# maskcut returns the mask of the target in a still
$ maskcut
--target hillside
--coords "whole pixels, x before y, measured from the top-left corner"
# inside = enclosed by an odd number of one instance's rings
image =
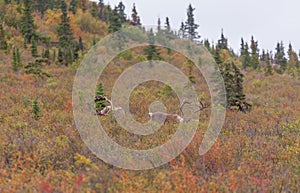
[[[244,43],[241,54],[233,53],[223,33],[217,45],[213,45],[205,40],[197,44],[205,47],[209,56],[214,58],[223,76],[227,93],[227,105],[225,123],[215,144],[205,155],[199,156],[198,149],[206,131],[211,114],[211,97],[203,75],[184,54],[158,46],[143,46],[134,48],[121,53],[108,64],[98,81],[102,83],[105,96],[111,97],[113,86],[119,76],[134,64],[153,59],[167,62],[177,67],[191,81],[199,96],[199,101],[208,104],[209,108],[200,111],[198,128],[189,146],[174,160],[157,168],[138,171],[125,170],[106,163],[100,159],[88,148],[79,132],[74,119],[72,98],[73,86],[78,66],[91,48],[101,39],[123,27],[137,26],[143,31],[137,12],[130,20],[119,15],[122,5],[117,9],[113,9],[103,3],[94,3],[83,0],[69,0],[60,5],[61,1],[52,0],[47,4],[38,4],[39,1],[18,1],[0,0],[0,44],[0,94],[0,192],[295,192],[299,191],[300,165],[300,100],[299,63],[297,54],[290,47],[288,60],[285,56],[282,45],[278,44],[278,54],[273,58],[267,53],[262,57],[253,46],[254,53],[250,54]],[[172,113],[179,112],[180,102],[173,89],[159,81],[148,81],[134,88],[130,96],[130,112],[138,122],[144,123],[149,120],[149,107],[152,102],[159,100],[165,104],[167,111]],[[123,129],[116,121],[111,112],[106,116],[98,116],[108,136],[120,145],[135,150],[143,150],[154,148],[167,142],[174,134],[179,123],[174,121],[166,122],[156,133],[146,136],[137,136]],[[156,33],[151,30],[143,35],[148,42],[159,40],[166,41],[159,33],[167,35],[171,43],[176,43],[175,36],[181,36],[166,27]],[[22,31],[27,2],[35,2],[34,7],[27,7],[33,19],[35,28],[32,34]],[[101,47],[103,55],[110,52]],[[64,33],[69,28],[73,33]],[[194,37],[188,37],[192,42]]]

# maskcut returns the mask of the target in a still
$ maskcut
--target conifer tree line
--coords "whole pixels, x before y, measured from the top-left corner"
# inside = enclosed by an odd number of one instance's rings
[[[24,67],[32,66],[32,64],[53,63],[64,66],[72,65],[75,62],[80,61],[81,57],[90,46],[83,37],[75,37],[70,21],[70,14],[76,14],[80,9],[80,13],[88,13],[96,20],[106,23],[109,33],[113,33],[119,30],[124,26],[129,25],[142,27],[142,22],[137,5],[135,4],[130,8],[126,8],[122,1],[112,7],[103,0],[97,2],[93,2],[88,0],[49,0],[45,1],[37,0],[4,0],[5,5],[13,4],[19,8],[17,10],[20,15],[20,21],[15,21],[7,20],[5,9],[0,13],[0,50],[3,50],[12,57],[12,67],[14,71],[18,71],[23,67],[21,50],[25,49],[31,54],[34,61],[28,65],[24,64]],[[154,44],[153,37],[162,34],[171,38],[176,36],[181,38],[188,39],[198,44],[205,46],[214,58],[220,69],[225,81],[226,88],[229,106],[236,107],[240,109],[247,109],[251,107],[246,101],[242,86],[243,78],[242,71],[251,70],[262,71],[267,77],[277,73],[281,74],[286,73],[296,76],[300,76],[300,68],[299,55],[290,43],[286,48],[282,41],[277,43],[273,46],[275,51],[261,49],[259,46],[259,41],[253,36],[248,40],[241,38],[240,50],[237,54],[231,49],[227,39],[222,28],[220,39],[215,43],[201,37],[199,33],[200,26],[197,22],[198,18],[195,17],[196,10],[190,3],[186,10],[186,20],[181,22],[178,31],[171,31],[170,17],[162,18],[158,18],[157,22],[158,26],[156,31],[152,30],[147,32],[149,44]],[[46,37],[38,33],[34,15],[38,14],[42,20],[47,10],[60,10],[60,20],[56,32],[57,38],[57,42],[53,42],[50,37]],[[22,34],[23,42],[23,47],[9,44],[9,40],[7,30],[8,26],[14,28]],[[148,60],[154,59],[161,60],[160,51],[155,46],[151,45],[144,49],[145,54]],[[95,38],[92,45],[95,45],[97,40]],[[168,54],[171,54],[171,50],[168,50]],[[125,13],[129,10],[130,14]],[[55,45],[51,47],[50,43]]]

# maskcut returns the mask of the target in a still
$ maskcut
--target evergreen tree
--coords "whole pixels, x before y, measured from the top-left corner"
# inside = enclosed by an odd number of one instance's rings
[[[74,44],[74,48],[73,59],[76,60],[79,58],[79,53],[80,49],[79,42],[75,42]]]
[[[155,35],[154,37],[153,29],[151,28],[149,33],[148,34],[148,43],[151,44],[144,49],[145,53],[147,56],[147,60],[151,62],[151,60],[161,60],[160,54],[158,50],[157,51],[155,44],[154,46],[155,42]]]
[[[21,67],[22,66],[21,59],[20,55],[19,48],[16,48],[16,61],[18,66]]]
[[[204,41],[204,45],[207,49],[207,50],[211,52],[211,50],[210,43],[208,39],[205,39]]]
[[[82,51],[84,50],[84,47],[83,42],[81,36],[79,38],[79,50]]]
[[[244,40],[245,39],[241,38],[241,46],[240,51],[242,57],[245,53],[245,45]]]
[[[109,5],[107,5],[104,10],[104,19],[105,17],[104,21],[108,23],[109,23],[112,12],[111,6]]]
[[[90,12],[92,16],[96,18],[97,14],[97,6],[96,2],[91,2],[91,8]]]
[[[223,33],[223,29],[222,28],[221,34],[221,38],[222,39],[218,40],[218,46],[220,49],[224,49],[228,50],[228,41],[225,37]]]
[[[5,38],[5,34],[2,22],[1,21],[0,19],[0,49],[7,50],[7,43]]]
[[[69,8],[69,11],[73,13],[74,14],[76,14],[78,6],[78,0],[71,0]]]
[[[232,60],[227,60],[223,63],[218,65],[219,66],[225,85],[227,100],[227,106],[229,107],[238,108],[238,110],[245,112],[245,111],[250,110],[251,106],[250,104],[246,102],[245,93],[244,95],[243,88],[243,75],[236,65],[234,60],[230,59]]]
[[[56,4],[55,0],[34,0],[35,6],[34,8],[41,13],[42,19],[44,15],[44,13],[47,11],[45,10],[52,9],[55,7],[55,2]]]
[[[33,57],[39,57],[37,45],[37,43],[34,39],[32,42],[31,48],[31,52]]]
[[[168,17],[166,17],[165,26],[165,32],[166,34],[170,34],[171,33],[171,29],[170,22]]]
[[[251,57],[250,56],[248,43],[246,41],[245,47],[244,58],[243,62],[243,66],[244,68],[249,67],[251,66],[250,62],[251,64]]]
[[[54,49],[53,52],[52,62],[55,63],[56,59],[56,49]]]
[[[101,82],[98,84],[98,86],[96,92],[96,97],[103,96],[105,96],[105,94],[103,86]],[[102,109],[106,107],[106,102],[104,101],[97,101],[95,104],[96,111],[98,112],[102,110]]]
[[[113,33],[119,31],[121,29],[122,25],[118,12],[118,8],[116,6],[114,10],[113,10],[109,20],[109,27],[108,29],[110,33]]]
[[[63,63],[64,59],[64,54],[60,48],[58,50],[58,61],[61,65]]]
[[[35,99],[32,104],[32,111],[31,111],[33,115],[33,117],[35,120],[39,120],[41,117],[41,110],[38,103],[37,99]]]
[[[178,35],[180,38],[185,38],[186,36],[185,31],[185,27],[184,22],[181,22],[181,26],[179,30]]]
[[[275,63],[279,65],[280,66],[280,70],[277,72],[281,73],[284,73],[287,68],[287,60],[285,56],[284,45],[283,47],[283,42],[279,43],[277,43],[276,51],[275,56]]]
[[[193,41],[200,38],[199,34],[198,34],[197,30],[199,27],[199,25],[195,23],[194,14],[195,8],[193,8],[191,4],[190,4],[187,10],[187,21],[185,23],[184,27],[185,31],[187,34],[188,40],[189,38],[192,42]]]
[[[119,3],[117,7],[117,11],[121,24],[125,23],[127,20],[127,15],[125,13],[125,6],[122,2],[122,1],[120,2]]]
[[[161,22],[160,18],[158,18],[157,25],[157,32],[160,33],[161,31]]]
[[[94,36],[92,46],[95,46],[97,43],[96,38]]]
[[[241,46],[240,50],[241,54],[240,59],[241,57],[242,66],[244,69],[250,66],[250,61],[251,57],[250,59],[249,47],[247,41],[245,44],[243,38],[242,37],[241,42]]]
[[[21,31],[26,41],[26,43],[31,43],[32,37],[33,39],[36,35],[36,30],[35,32],[36,27],[34,23],[34,19],[32,15],[32,7],[33,3],[32,0],[24,0],[24,9],[21,20]]]
[[[43,54],[42,57],[48,59],[50,59],[50,53],[49,49],[46,49]]]
[[[297,54],[293,49],[291,42],[289,45],[288,54],[289,59],[288,60],[288,68],[299,68],[299,59]]]
[[[62,63],[63,61],[65,65],[67,65],[71,62],[73,62],[72,60],[73,56],[72,55],[73,51],[72,48],[73,50],[74,39],[72,30],[70,26],[70,23],[69,18],[67,15],[67,6],[65,2],[63,0],[61,3],[62,16],[61,14],[61,21],[57,30],[58,34],[59,42],[59,47],[61,51],[62,57]]]
[[[105,12],[105,7],[103,1],[104,0],[99,0],[98,5],[99,9],[98,16],[102,21],[106,21]]]
[[[254,38],[252,35],[251,42],[251,52],[250,65],[251,65],[253,69],[257,69],[259,66],[259,55],[258,42],[254,40]]]
[[[185,62],[185,64],[188,68],[188,77],[191,83],[194,84],[196,83],[196,79],[192,72],[193,72],[193,62],[191,60],[187,59]]]
[[[264,62],[266,61],[266,54],[264,48],[262,51],[262,55],[260,56],[260,60]]]
[[[83,12],[87,12],[86,11],[88,8],[88,1],[86,0],[79,0],[79,8],[81,8]]]
[[[220,48],[217,46],[216,46],[213,57],[214,57],[215,62],[219,65],[222,64],[223,60],[222,62],[221,52]]]
[[[12,68],[14,72],[18,72],[19,71],[21,67],[21,63],[19,50],[18,48],[14,48],[13,51],[13,57]]]
[[[24,37],[23,45],[24,49],[27,49],[27,41]]]
[[[171,39],[173,38],[173,34],[171,30],[170,22],[168,17],[166,17],[165,24],[163,32],[165,35],[166,38],[167,36],[167,39]],[[168,55],[170,55],[172,51],[171,48],[168,47],[167,50]]]
[[[131,14],[132,19],[131,24],[135,26],[141,26],[140,17],[138,15],[135,4],[133,4],[132,15]]]
[[[266,62],[265,69],[266,67],[265,74],[267,76],[269,76],[273,74],[272,67],[270,61],[270,56],[269,52],[266,53],[265,62]]]

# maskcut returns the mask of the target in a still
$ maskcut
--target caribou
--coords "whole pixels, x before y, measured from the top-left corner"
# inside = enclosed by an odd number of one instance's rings
[[[181,104],[179,109],[181,113],[181,115],[169,113],[159,112],[149,112],[149,116],[152,121],[157,121],[155,122],[164,121],[164,123],[171,121],[182,123],[184,120],[183,115],[184,117],[183,106],[187,104],[191,104],[191,102],[190,102],[185,99],[184,99]],[[105,116],[109,114],[111,112],[109,111],[114,111],[123,110],[123,108],[121,107],[114,107],[112,101],[107,98],[108,97],[102,96],[97,96],[96,98],[95,96],[94,102],[105,101],[110,104],[101,110],[96,112],[97,115],[101,116]],[[209,107],[209,105],[201,101],[199,101],[200,105],[198,106],[199,110],[198,110],[193,113],[196,113],[205,109]]]

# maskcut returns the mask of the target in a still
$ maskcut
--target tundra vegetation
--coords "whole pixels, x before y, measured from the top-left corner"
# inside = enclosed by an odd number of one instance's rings
[[[207,127],[210,116],[210,97],[208,88],[202,75],[190,60],[181,54],[169,49],[151,45],[122,52],[108,65],[99,79],[95,97],[105,95],[109,100],[112,87],[117,77],[130,65],[150,59],[162,60],[175,65],[191,80],[199,95],[199,99],[203,106],[200,112],[198,129],[192,142],[185,151],[169,163],[153,170],[139,171],[130,171],[117,168],[107,164],[95,156],[82,141],[74,123],[72,111],[72,88],[76,70],[87,51],[107,34],[118,31],[121,27],[134,26],[142,27],[142,20],[138,12],[138,5],[133,5],[131,15],[125,15],[125,5],[121,2],[114,8],[102,1],[96,2],[84,0],[50,0],[46,1],[32,0],[0,0],[0,188],[0,192],[195,192],[297,192],[300,188],[300,108],[299,55],[290,43],[287,51],[282,42],[278,42],[273,56],[271,50],[260,49],[258,42],[253,36],[249,43],[242,38],[239,53],[235,53],[230,47],[223,31],[219,40],[213,43],[198,34],[199,27],[194,16],[195,9],[190,5],[187,10],[187,21],[182,23],[179,32],[172,31],[169,18],[159,18],[158,29],[148,32],[149,42],[153,41],[153,37],[163,33],[171,37],[176,36],[188,39],[204,46],[211,53],[219,67],[225,82],[228,106],[226,113],[226,120],[219,137],[211,149],[203,156],[198,156],[198,149]],[[148,81],[135,88],[130,97],[130,111],[137,121],[144,122],[149,120],[149,105],[153,102],[159,100],[165,104],[168,113],[180,115],[180,102],[174,91],[170,87],[159,82]],[[153,148],[166,142],[176,130],[179,121],[168,121],[154,134],[147,136],[138,136],[130,133],[120,127],[110,112],[105,116],[98,116],[108,135],[122,146],[139,150]],[[101,100],[90,106],[98,111],[110,105],[108,101]]]

